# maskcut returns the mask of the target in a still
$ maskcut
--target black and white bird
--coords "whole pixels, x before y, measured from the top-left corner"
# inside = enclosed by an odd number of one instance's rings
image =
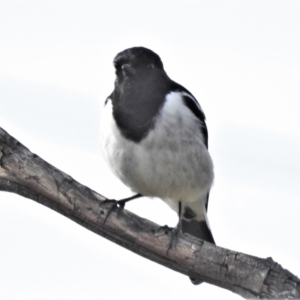
[[[207,217],[207,209],[209,194],[214,179],[213,165],[208,149],[208,134],[203,110],[193,95],[185,88],[170,79],[163,68],[163,64],[159,56],[149,49],[142,47],[133,47],[120,52],[113,61],[116,72],[115,88],[110,96],[106,99],[102,117],[102,149],[105,157],[114,174],[137,195],[123,201],[123,205],[127,200],[143,196],[160,198],[179,214],[179,222],[178,229],[195,237],[215,244]]]

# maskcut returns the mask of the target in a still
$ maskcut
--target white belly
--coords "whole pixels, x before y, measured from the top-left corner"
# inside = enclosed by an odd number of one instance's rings
[[[175,93],[169,94],[154,127],[144,139],[139,143],[133,142],[123,137],[116,124],[112,116],[112,108],[111,101],[108,102],[102,115],[103,122],[101,127],[102,137],[102,149],[105,157],[114,173],[128,186],[135,192],[152,197],[158,197],[164,200],[174,209],[178,209],[178,201],[189,203],[204,201],[211,187],[213,180],[213,165],[209,154],[204,144],[202,134],[199,126],[198,120],[189,109],[182,104],[181,96]]]

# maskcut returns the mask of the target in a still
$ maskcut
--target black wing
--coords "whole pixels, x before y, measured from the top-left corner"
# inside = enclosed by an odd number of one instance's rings
[[[205,120],[206,118],[204,113],[200,105],[196,99],[187,89],[180,85],[175,82],[172,82],[172,91],[174,91],[182,93],[182,98],[183,96],[184,103],[193,113],[199,120],[201,125],[200,129],[203,135],[204,140],[204,144],[208,150],[208,132]]]

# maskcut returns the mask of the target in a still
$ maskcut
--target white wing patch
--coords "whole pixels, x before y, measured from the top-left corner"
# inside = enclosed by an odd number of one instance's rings
[[[192,95],[188,93],[183,91],[183,92],[180,93],[184,96],[186,96],[193,100],[196,105],[202,113],[204,116],[204,113],[199,103]]]

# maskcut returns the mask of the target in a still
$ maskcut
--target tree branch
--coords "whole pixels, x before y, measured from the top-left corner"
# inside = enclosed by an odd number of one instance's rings
[[[105,217],[110,208],[110,204],[100,204],[106,198],[92,190],[82,185],[66,174],[57,169],[30,151],[7,133],[0,127],[0,190],[12,192],[31,199],[52,209],[90,230],[142,256],[183,274],[201,279],[208,283],[230,290],[245,298],[300,298],[300,280],[288,271],[284,269],[270,258],[263,259],[222,248],[202,241],[187,235],[179,234],[176,246],[167,251],[171,240],[171,231],[163,229],[149,220],[143,219],[126,210],[121,211],[115,209],[104,224]]]

